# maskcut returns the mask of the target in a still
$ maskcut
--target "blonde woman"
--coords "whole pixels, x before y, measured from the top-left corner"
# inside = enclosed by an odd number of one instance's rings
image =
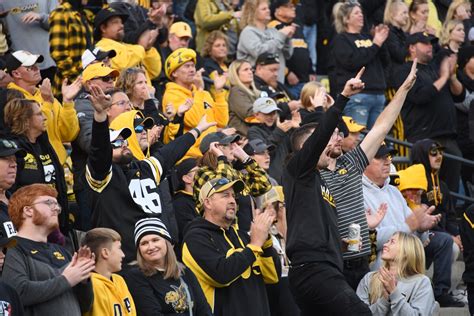
[[[437,36],[437,30],[434,28],[428,25],[428,22],[430,11],[428,0],[413,0],[409,6],[409,15],[410,19],[407,28],[408,33],[412,34],[419,32],[426,32],[434,36]]]
[[[407,55],[407,44],[406,42],[407,34],[405,30],[409,22],[408,7],[402,0],[388,0],[384,12],[384,24],[388,25],[390,31],[386,43],[387,49],[391,59],[390,67],[386,73],[387,84],[389,88],[394,88],[397,86],[393,81],[394,75],[405,62]]]
[[[268,0],[246,0],[244,4],[242,12],[241,25],[243,29],[240,35],[237,50],[237,58],[247,60],[254,66],[258,56],[264,53],[268,53],[277,55],[280,63],[278,78],[278,82],[284,82],[285,76],[285,60],[291,57],[293,50],[291,43],[291,39],[295,31],[295,25],[289,25],[277,30],[274,28],[268,28],[267,25],[271,20],[269,3]]]
[[[260,93],[255,86],[253,72],[251,64],[245,60],[238,59],[233,62],[232,63],[229,68],[229,77],[228,77],[231,87],[228,100],[229,110],[229,127],[235,128],[242,136],[247,136],[249,126],[245,120],[253,115],[252,104],[259,97]]]
[[[136,306],[137,315],[149,316],[157,315],[212,316],[211,311],[199,284],[191,270],[187,269],[178,261],[174,252],[171,237],[164,223],[159,218],[145,218],[138,221],[135,226],[134,236],[137,249],[137,259],[133,268],[122,273]]]
[[[153,99],[153,89],[147,85],[147,81],[145,73],[143,69],[136,67],[132,68],[128,68],[122,71],[116,83],[116,87],[122,90],[126,93],[130,100],[134,109],[141,110],[145,109],[145,101]]]
[[[365,88],[363,92],[356,95],[348,102],[344,110],[344,114],[351,117],[360,124],[372,128],[375,121],[384,108],[386,83],[384,77],[384,70],[383,65],[389,64],[389,57],[384,45],[389,33],[389,28],[384,25],[379,25],[375,27],[373,36],[363,32],[364,22],[364,15],[360,4],[354,0],[350,2],[338,3],[333,7],[334,22],[337,34],[334,38],[333,43],[333,53],[335,60],[336,71],[333,78],[329,78],[336,81],[336,93],[342,91],[346,83],[350,78],[354,78],[359,70],[363,67],[366,67],[362,79],[365,83]]]
[[[458,20],[450,20],[444,24],[441,32],[440,41],[440,45],[448,50],[453,53],[457,54],[465,39],[465,34],[464,25],[462,21]]]
[[[367,273],[361,281],[357,289],[357,294],[369,307],[373,314],[377,316],[384,315],[402,316],[417,315],[433,315],[435,311],[436,307],[435,301],[430,279],[424,275],[425,269],[425,255],[423,246],[419,238],[413,235],[402,232],[396,232],[392,236],[384,245],[382,255],[383,265],[379,271]]]
[[[320,110],[325,112],[328,108],[334,104],[334,100],[327,92],[324,86],[319,82],[313,81],[305,84],[302,89],[300,98],[301,102],[303,108],[299,110],[302,121],[308,115],[312,112],[315,112],[319,107]]]
[[[460,20],[462,21],[470,19],[471,15],[471,2],[468,0],[454,0],[450,5],[448,9],[446,17],[445,22],[446,23],[451,20]]]

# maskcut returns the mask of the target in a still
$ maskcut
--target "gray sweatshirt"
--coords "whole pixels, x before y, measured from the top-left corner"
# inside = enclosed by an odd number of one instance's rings
[[[369,272],[364,277],[359,284],[356,293],[362,301],[368,305],[374,316],[390,315],[397,316],[410,316],[414,315],[421,316],[430,316],[434,314],[437,308],[430,280],[426,275],[416,275],[403,279],[398,279],[396,290],[390,294],[389,299],[379,298],[374,304],[370,305],[369,294],[369,290],[371,277],[376,272]]]
[[[58,0],[4,0],[0,2],[0,12],[9,11],[8,15],[2,20],[6,22],[6,25],[10,34],[11,46],[11,51],[25,50],[35,54],[39,54],[43,55],[44,59],[43,63],[38,64],[41,71],[56,65],[50,55],[49,36],[49,24],[48,20],[50,12],[54,10],[58,4]],[[22,18],[29,12],[34,12],[40,14],[40,20],[27,24],[22,22]]]
[[[258,56],[265,52],[278,55],[280,66],[278,80],[279,82],[284,83],[285,77],[285,70],[286,66],[285,59],[289,59],[294,51],[291,42],[291,38],[288,37],[274,28],[266,28],[265,30],[261,30],[253,26],[248,25],[243,29],[240,35],[237,50],[237,58],[246,60],[253,66],[254,66]]]
[[[20,296],[25,309],[25,315],[38,316],[62,315],[73,316],[81,316],[81,313],[90,310],[93,300],[92,284],[89,280],[86,284],[80,283],[72,288],[62,273],[71,260],[70,254],[63,248],[54,244],[37,242],[23,238],[17,237],[17,245],[13,248],[9,249],[6,256],[2,274],[2,280],[14,288]]]

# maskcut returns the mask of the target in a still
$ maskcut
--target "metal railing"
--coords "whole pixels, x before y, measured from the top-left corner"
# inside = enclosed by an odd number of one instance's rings
[[[458,161],[467,166],[474,167],[474,161],[470,160],[454,155],[447,153],[443,153],[445,158]],[[400,140],[388,135],[385,137],[385,141],[403,146],[410,148],[412,148],[413,144],[409,142]],[[459,199],[467,202],[474,203],[474,198],[454,192],[450,191],[451,196],[457,199]],[[410,163],[410,159],[408,157],[398,156],[393,157],[393,162],[398,163]],[[361,133],[366,133],[369,131],[365,131]]]

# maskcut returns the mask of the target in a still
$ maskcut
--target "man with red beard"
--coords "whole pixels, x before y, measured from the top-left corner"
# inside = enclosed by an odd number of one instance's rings
[[[95,268],[94,259],[89,248],[82,247],[72,257],[67,250],[56,244],[47,243],[47,236],[59,227],[58,215],[62,210],[56,199],[57,195],[56,190],[45,184],[33,184],[19,189],[11,197],[9,202],[9,214],[18,233],[16,237],[16,246],[8,250],[3,269],[2,280],[17,290],[23,301],[26,315],[80,315],[90,309],[93,299],[92,287],[89,279],[91,271]]]
[[[378,223],[383,219],[386,208],[382,207],[374,214],[369,213],[366,219],[362,189],[362,174],[369,163],[374,157],[380,145],[395,121],[401,109],[407,95],[416,80],[416,60],[409,75],[390,103],[380,115],[376,121],[373,127],[361,143],[354,149],[342,156],[342,146],[343,135],[336,129],[328,144],[330,148],[330,159],[329,166],[320,172],[321,176],[327,185],[335,200],[338,219],[338,228],[340,236],[343,240],[348,237],[349,226],[354,223],[360,225],[361,246],[358,251],[350,251],[346,249],[343,253],[344,265],[343,271],[346,281],[355,291],[360,281],[369,270],[369,257],[371,253],[371,242],[369,238],[369,230],[374,230]]]

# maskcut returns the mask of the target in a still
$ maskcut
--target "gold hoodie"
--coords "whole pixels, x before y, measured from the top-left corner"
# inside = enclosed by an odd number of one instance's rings
[[[100,274],[93,272],[91,274],[91,278],[93,287],[94,297],[92,309],[88,312],[82,315],[87,316],[105,316],[110,315],[135,316],[137,315],[134,301],[124,280],[120,275],[112,274],[111,279],[106,278]]]
[[[184,118],[184,128],[183,132],[185,133],[197,126],[203,116],[207,115],[207,122],[216,122],[218,126],[210,127],[207,131],[203,132],[196,142],[181,160],[193,157],[201,157],[202,155],[199,149],[200,142],[206,135],[217,131],[217,128],[223,128],[227,126],[229,119],[229,114],[227,102],[225,98],[226,94],[224,91],[215,93],[215,102],[210,93],[204,90],[200,91],[193,86],[193,90],[189,90],[173,82],[166,83],[166,89],[163,98],[162,107],[164,112],[167,105],[171,103],[176,111],[188,98],[194,101],[190,110],[185,113]],[[164,137],[165,143],[167,143],[175,138],[174,135],[169,135],[170,129],[166,129]]]
[[[140,111],[134,110],[131,111],[125,112],[116,117],[110,124],[110,128],[116,130],[122,128],[129,128],[132,132],[131,136],[127,139],[128,143],[128,147],[131,151],[136,159],[141,160],[148,158],[143,152],[138,141],[134,126],[134,119],[139,118],[144,118],[143,114]]]

